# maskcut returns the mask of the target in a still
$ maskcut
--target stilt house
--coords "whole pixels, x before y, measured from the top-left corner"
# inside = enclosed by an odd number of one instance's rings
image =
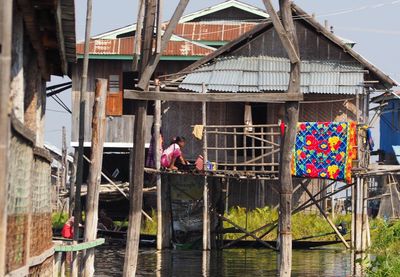
[[[0,122],[2,141],[7,145],[0,147],[2,169],[7,170],[0,175],[6,174],[6,184],[1,183],[2,191],[1,211],[0,264],[0,276],[53,276],[54,248],[52,241],[51,163],[53,158],[44,146],[46,103],[46,81],[50,80],[51,75],[68,76],[68,66],[75,61],[75,21],[73,0],[39,1],[2,1],[0,19],[2,32],[0,32],[1,76],[6,76],[6,71],[11,74],[1,81],[2,86],[6,87],[6,91],[1,91],[5,105],[1,109],[6,115],[7,122]]]

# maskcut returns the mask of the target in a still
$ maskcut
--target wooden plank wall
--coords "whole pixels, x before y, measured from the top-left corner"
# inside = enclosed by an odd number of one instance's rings
[[[95,83],[95,78],[104,78],[108,79],[110,75],[120,75],[124,71],[129,71],[131,66],[131,61],[127,60],[101,60],[91,59],[89,63],[88,76],[88,85],[87,89],[89,96],[89,102],[85,110],[85,120],[86,124],[85,129],[85,142],[89,142],[91,137],[90,127],[92,112]],[[121,116],[112,116],[107,117],[107,128],[105,142],[113,142],[128,143],[132,142],[133,132],[133,124],[134,116],[130,115],[125,115]],[[82,60],[80,59],[75,65],[72,70],[72,128],[71,141],[77,142],[78,140],[79,97],[79,94],[81,83]],[[189,61],[161,61],[157,72],[164,74],[169,74],[178,71],[188,65]],[[152,116],[149,116],[147,122],[149,132],[146,135],[146,142],[150,142],[150,133],[152,122]]]
[[[297,36],[298,36],[300,53],[301,59],[308,60],[320,60],[324,61],[326,60],[343,61],[356,62],[349,54],[343,52],[341,48],[333,44],[327,39],[308,27],[305,22],[299,21],[295,21]],[[275,30],[271,28],[249,43],[236,50],[232,54],[232,56],[255,56],[264,55],[276,57],[288,57]]]

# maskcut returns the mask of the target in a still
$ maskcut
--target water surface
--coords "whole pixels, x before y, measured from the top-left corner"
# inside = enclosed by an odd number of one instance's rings
[[[188,276],[192,277],[201,276],[228,276],[232,277],[253,276],[277,276],[277,263],[278,253],[268,249],[229,249],[221,251],[175,250],[157,251],[154,249],[141,249],[140,251],[137,276]],[[321,249],[319,250],[294,250],[293,255],[292,276],[351,276],[351,270],[350,253],[342,250],[328,249]],[[110,242],[100,247],[96,248],[96,276],[121,276],[122,272],[124,257],[124,245],[117,243],[110,243]]]

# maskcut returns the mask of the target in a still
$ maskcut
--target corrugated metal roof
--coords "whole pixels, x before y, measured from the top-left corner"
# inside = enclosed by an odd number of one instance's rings
[[[258,57],[233,57],[218,59],[211,64],[207,64],[204,66],[187,75],[179,86],[182,89],[198,92],[202,92],[202,84],[204,83],[208,91],[235,92],[287,91],[289,80],[290,63],[288,59],[275,57],[260,56]],[[347,94],[354,94],[364,80],[364,75],[365,71],[361,65],[356,63],[348,63],[329,61],[302,61],[301,70],[301,92],[306,93]]]

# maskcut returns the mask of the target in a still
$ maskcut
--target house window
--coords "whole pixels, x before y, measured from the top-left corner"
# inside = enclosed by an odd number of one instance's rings
[[[108,82],[108,91],[107,96],[106,111],[106,115],[111,116],[121,116],[123,113],[123,92],[122,88],[121,75],[109,75]]]

